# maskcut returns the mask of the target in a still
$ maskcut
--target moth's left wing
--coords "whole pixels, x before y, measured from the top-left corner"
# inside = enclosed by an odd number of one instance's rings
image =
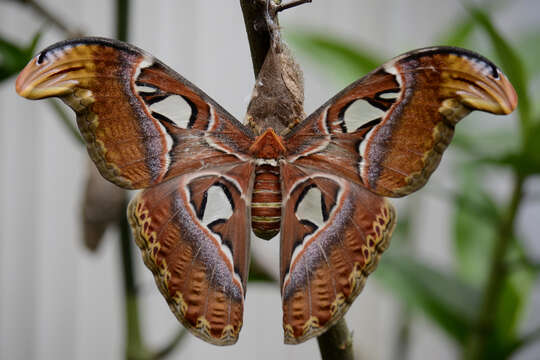
[[[496,114],[509,114],[517,105],[516,93],[505,75],[490,61],[468,50],[448,47],[435,47],[413,51],[393,59],[343,90],[296,127],[284,140],[289,151],[287,160],[301,166],[317,169],[341,176],[359,184],[380,195],[393,197],[407,195],[423,186],[437,166],[444,151],[450,142],[457,122],[473,110],[487,111]]]
[[[253,139],[251,132],[201,90],[156,58],[133,45],[110,39],[89,37],[59,42],[43,50],[30,61],[17,78],[16,89],[19,94],[30,99],[40,99],[48,97],[59,97],[76,112],[78,126],[85,141],[90,156],[103,176],[108,180],[124,188],[137,189],[151,186],[179,175],[214,166],[239,163],[247,159],[246,152]]]
[[[283,309],[283,323],[286,343],[299,343],[321,334],[341,318],[362,289],[367,276],[375,269],[381,254],[387,247],[395,222],[395,212],[393,207],[387,200],[348,180],[325,172],[298,167],[293,164],[282,162],[281,166],[283,197],[280,255],[280,274]]]
[[[253,140],[250,130],[241,124],[198,88],[151,55],[131,45],[114,40],[101,38],[80,38],[54,44],[34,57],[21,73],[16,82],[16,90],[23,96],[34,100],[54,96],[60,98],[76,112],[78,125],[92,159],[103,176],[117,185],[130,189],[145,188],[129,205],[129,218],[136,241],[141,250],[145,263],[153,273],[158,286],[177,318],[194,334],[211,343],[222,345],[235,343],[242,324],[243,305],[249,263],[250,203],[254,170],[253,162],[246,153]]]
[[[218,345],[228,345],[236,343],[242,324],[243,308],[249,264],[250,218],[249,203],[254,175],[254,164],[247,162],[241,165],[210,169],[179,176],[139,192],[129,205],[128,214],[137,245],[140,247],[145,263],[154,275],[156,283],[176,317],[195,335],[208,342]]]

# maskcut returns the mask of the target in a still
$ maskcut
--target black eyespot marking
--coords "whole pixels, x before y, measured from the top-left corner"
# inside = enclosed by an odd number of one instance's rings
[[[164,91],[152,85],[142,81],[137,81],[134,83],[138,86],[142,86],[147,87],[154,89],[154,91],[141,91],[137,93],[143,100],[145,104],[149,107],[164,100],[170,96],[181,96],[186,102],[189,106],[191,111],[190,116],[186,128],[192,128],[195,123],[198,114],[198,110],[195,104],[187,97],[182,95],[164,92]],[[159,114],[170,122],[174,124],[174,122],[169,119],[161,114]],[[155,115],[155,112],[151,113]]]
[[[174,130],[177,126],[177,124],[172,121],[172,120],[161,114],[156,112],[151,112],[151,116],[158,120],[161,123],[172,140],[172,145],[171,149],[173,149],[178,145],[179,141],[177,135]],[[168,170],[167,171],[167,175],[171,168],[170,166]]]
[[[373,98],[367,98],[367,97],[363,99],[365,100],[371,105],[385,112],[389,110],[389,109],[395,101],[395,99],[391,99]]]
[[[371,120],[367,120],[372,116],[382,115],[379,111],[387,112],[390,108],[397,100],[397,98],[384,98],[380,96],[389,93],[399,93],[401,89],[397,88],[398,89],[392,89],[379,92],[373,97],[368,97],[356,99],[343,106],[338,115],[339,125],[344,133],[355,132],[364,128],[373,126],[377,123],[381,121],[382,117],[378,117]],[[352,105],[359,101],[364,101],[374,108],[378,109],[376,112],[370,115],[366,114],[362,114],[362,121],[367,121],[355,129],[348,129],[346,124],[345,117],[347,111]],[[354,125],[354,120],[349,122],[349,126]]]
[[[36,62],[37,65],[41,65],[46,58],[46,52],[44,51],[42,51],[39,55]]]
[[[150,106],[167,98],[169,95],[162,92],[160,93],[161,94],[151,93],[146,96],[145,97],[145,101],[148,106]]]
[[[165,116],[159,113],[154,111],[154,112],[150,113],[152,114],[150,115],[161,122],[165,122],[172,125],[176,126],[176,125],[172,120]]]
[[[141,86],[153,88],[153,89],[157,90],[159,89],[155,87],[155,86],[144,81],[136,80],[135,83],[137,86]]]
[[[228,247],[232,254],[234,254],[233,249],[233,245],[231,240],[229,239],[225,239],[222,241],[222,245]]]
[[[324,223],[325,222],[327,222],[329,218],[329,212],[326,206],[326,202],[324,200],[324,195],[322,195],[321,198],[321,209]]]
[[[235,204],[231,193],[226,185],[222,183],[218,182],[213,185],[215,186],[219,186],[222,190],[226,196],[231,206],[232,211],[234,212],[235,210]]]
[[[188,103],[191,109],[191,115],[188,124],[187,128],[192,128],[197,118],[198,112],[198,110],[195,104],[188,98],[184,96],[182,96],[184,100]]]
[[[231,193],[226,185],[218,180],[210,186],[204,192],[201,196],[199,205],[198,206],[194,200],[194,196],[193,189],[189,184],[189,192],[190,202],[192,206],[195,211],[197,218],[202,221],[204,218],[206,210],[208,198],[208,194],[209,190],[213,187],[218,187],[222,190],[226,197],[231,207],[231,211],[234,212],[235,204]],[[206,225],[212,230],[221,224],[225,223],[228,219],[221,218],[213,221]],[[225,179],[220,181],[226,181]]]
[[[312,222],[306,219],[301,219],[299,222],[307,228],[302,240],[313,233],[318,229],[318,226]]]
[[[305,187],[304,188],[298,198],[295,204],[294,211],[295,212],[297,212],[299,206],[302,201],[307,194],[310,189],[316,187],[316,185],[312,184],[309,185]]]
[[[355,100],[354,100],[343,106],[338,115],[339,124],[343,133],[347,133],[348,132],[347,129],[345,122],[344,116],[347,110]],[[327,130],[330,132],[330,129]]]
[[[220,233],[215,229],[218,225],[226,223],[226,219],[220,218],[222,219],[217,219],[208,224],[207,227],[211,230],[216,233]]]
[[[201,220],[203,219],[206,208],[207,200],[207,193],[206,191],[203,195],[203,197],[199,208],[197,208],[195,203],[192,200],[191,203],[193,207],[196,211],[196,215],[199,220]],[[192,197],[191,195],[190,193],[190,197]]]
[[[244,284],[244,281],[243,276],[242,276],[239,268],[235,266],[234,269],[235,274],[240,278],[242,284]],[[232,251],[231,252],[232,254]]]
[[[358,131],[366,129],[370,129],[375,126],[379,124],[382,120],[382,118],[380,117],[378,118],[365,123],[361,126],[356,129],[355,132]]]
[[[148,88],[152,90],[144,91],[139,90],[141,89],[136,89],[138,95],[144,98],[146,98],[154,95],[160,91],[159,89],[154,86],[144,82],[140,81],[136,81],[135,84],[136,86]]]

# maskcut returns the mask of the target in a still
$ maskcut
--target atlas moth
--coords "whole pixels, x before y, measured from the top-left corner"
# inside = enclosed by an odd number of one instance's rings
[[[35,56],[16,79],[16,92],[30,100],[57,96],[77,113],[77,122],[89,154],[104,178],[125,189],[142,189],[129,204],[128,215],[136,243],[159,288],[176,317],[190,332],[208,342],[222,346],[235,343],[241,328],[249,264],[251,230],[262,239],[280,236],[280,285],[283,307],[283,325],[286,343],[299,343],[321,334],[343,317],[387,247],[397,216],[387,197],[403,197],[421,188],[437,166],[452,137],[456,123],[473,110],[508,115],[517,105],[517,95],[505,75],[493,63],[472,51],[451,47],[431,47],[412,51],[391,60],[345,88],[304,119],[290,114],[302,114],[302,103],[287,102],[287,94],[294,94],[295,72],[274,75],[285,79],[283,91],[278,91],[260,74],[244,124],[238,121],[200,89],[148,53],[132,45],[111,39],[88,37],[55,43]],[[270,51],[264,64],[274,72],[280,69],[275,66],[283,52]]]

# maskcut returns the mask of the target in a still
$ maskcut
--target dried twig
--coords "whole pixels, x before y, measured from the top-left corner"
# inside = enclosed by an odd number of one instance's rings
[[[288,3],[282,4],[278,4],[280,5],[276,6],[275,11],[276,13],[284,10],[289,9],[293,7],[307,3],[311,3],[313,1],[311,0],[295,0],[297,1],[292,1]]]

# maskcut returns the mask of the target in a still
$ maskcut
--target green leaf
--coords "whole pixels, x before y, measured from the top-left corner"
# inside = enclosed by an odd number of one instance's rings
[[[523,267],[518,270],[512,272],[504,281],[504,286],[497,310],[495,323],[498,342],[508,345],[516,341],[518,335],[519,327],[525,311],[535,278],[535,274],[529,269]]]
[[[512,83],[518,95],[519,101],[518,111],[519,111],[523,134],[525,140],[529,129],[531,113],[530,97],[528,91],[528,76],[524,65],[519,55],[492,22],[490,17],[483,9],[471,7],[468,10],[473,18],[484,31],[487,35],[504,71]]]
[[[16,74],[24,68],[24,67],[32,57],[40,35],[38,32],[27,46],[22,47],[0,36],[0,82]]]
[[[515,128],[513,127],[488,128],[480,123],[479,127],[476,121],[478,117],[482,117],[486,114],[476,113],[469,115],[470,120],[462,123],[457,127],[454,137],[452,140],[452,146],[459,148],[475,158],[495,157],[499,157],[506,153],[513,151],[520,148],[519,137]]]
[[[535,153],[531,151],[525,152],[513,152],[507,153],[499,157],[487,157],[479,159],[479,162],[486,164],[490,164],[505,167],[509,167],[513,169],[513,171],[523,177],[525,177],[536,174],[540,174],[540,153]]]
[[[440,34],[438,38],[438,43],[454,46],[464,47],[468,47],[470,38],[477,26],[476,20],[468,13],[466,13],[457,15],[456,21],[452,22],[451,26]],[[476,6],[483,9],[487,13],[493,13],[500,10],[510,4],[505,0],[485,0],[480,3],[477,1]]]
[[[534,122],[530,123],[527,133],[527,141],[524,145],[520,145],[516,140],[520,138],[515,135],[512,129],[501,129],[476,135],[468,129],[464,131],[465,127],[458,127],[456,133],[453,144],[473,156],[478,164],[491,165],[511,168],[513,171],[521,176],[527,176],[540,174],[540,118]]]
[[[26,48],[25,50],[27,57],[32,58],[35,52],[36,52],[36,48],[41,37],[41,32],[37,32],[32,39],[30,43]]]
[[[475,28],[476,23],[472,17],[466,15],[465,19],[460,20],[457,24],[452,24],[452,26],[448,29],[442,32],[437,41],[437,43],[451,46],[466,47],[469,39]]]
[[[526,64],[527,70],[532,76],[538,75],[540,72],[540,47],[537,45],[540,44],[540,28],[536,28],[531,30],[526,31],[519,39],[516,44],[519,49],[525,64]]]
[[[460,188],[462,193],[454,199],[455,207],[454,220],[454,245],[459,274],[464,281],[476,287],[480,287],[486,282],[491,266],[493,247],[497,229],[500,222],[501,212],[490,194],[483,189],[484,178],[480,176],[482,170],[472,164],[460,169]],[[516,269],[510,269],[509,275],[499,280],[503,282],[500,300],[495,315],[495,332],[489,340],[490,358],[506,358],[500,354],[510,351],[509,347],[516,342],[518,328],[529,297],[534,278],[534,270],[526,266],[520,266]],[[515,239],[504,257],[509,258],[522,258],[523,251]]]
[[[516,47],[518,48],[523,59],[529,76],[529,82],[532,86],[528,89],[533,101],[531,112],[536,122],[540,122],[540,96],[537,95],[540,88],[540,47],[537,45],[540,44],[540,27],[533,28],[535,29],[525,31],[516,41]],[[533,143],[533,140],[528,141]]]
[[[286,32],[286,37],[291,46],[300,53],[316,62],[325,70],[332,71],[332,75],[345,82],[349,82],[367,73],[383,63],[383,59],[381,59],[371,51],[354,44],[349,43],[335,37],[315,31],[299,30]]]
[[[0,37],[0,81],[5,79],[22,69],[19,64],[23,61],[24,57],[23,52],[20,48],[8,41]]]
[[[421,311],[450,336],[462,344],[465,340],[479,303],[479,295],[477,290],[463,282],[453,274],[442,271],[422,263],[412,257],[404,255],[396,255],[389,253],[383,257],[375,276],[384,285],[397,296],[403,299],[412,307]]]
[[[457,272],[465,282],[475,285],[481,285],[487,278],[489,267],[489,255],[492,251],[493,241],[499,213],[496,205],[483,188],[481,180],[474,166],[466,166],[459,170],[460,178],[460,195],[454,198],[455,211],[453,217],[454,248],[456,257]]]
[[[529,173],[532,174],[540,174],[540,119],[530,125],[530,129],[528,132],[528,140],[525,146],[525,157],[528,162],[530,170]]]

